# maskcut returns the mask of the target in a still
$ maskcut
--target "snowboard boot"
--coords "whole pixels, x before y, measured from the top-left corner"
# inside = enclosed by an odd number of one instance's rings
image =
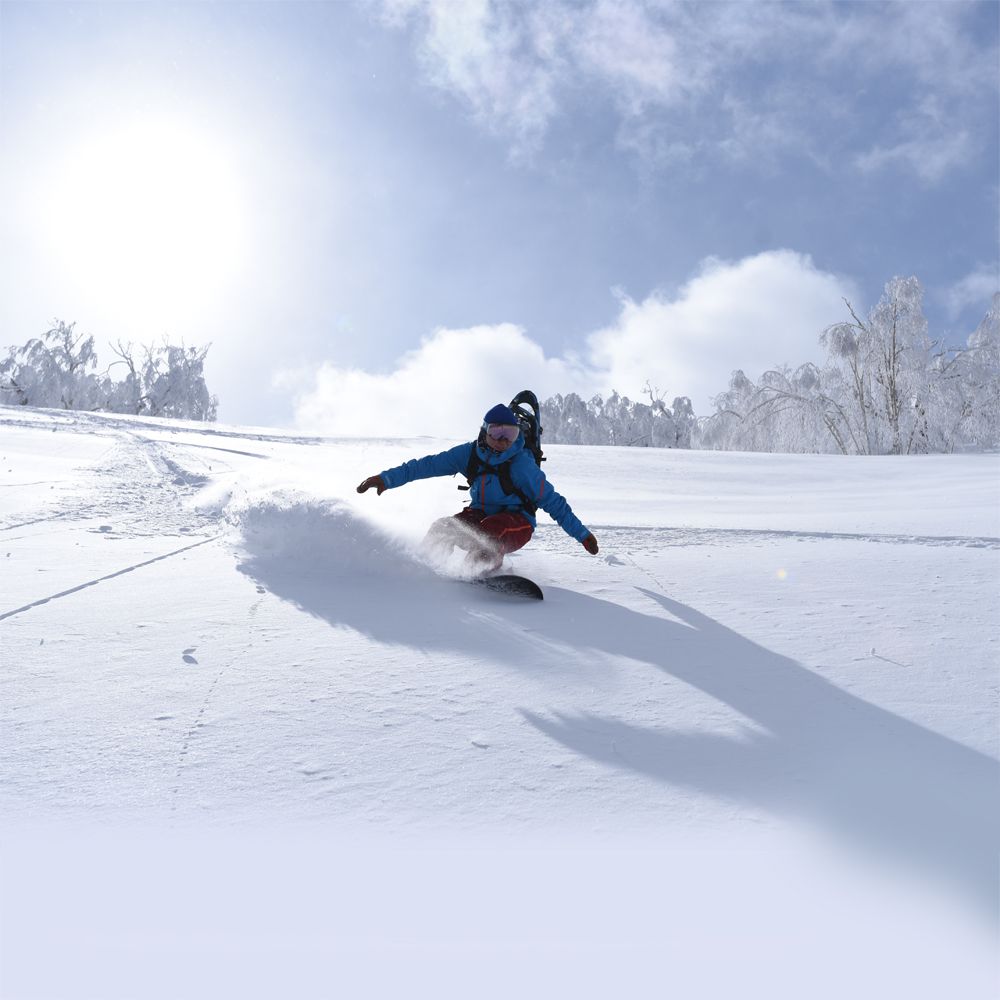
[[[495,573],[501,568],[503,561],[503,554],[498,547],[480,544],[468,550],[465,560],[465,568],[472,576],[486,576]]]

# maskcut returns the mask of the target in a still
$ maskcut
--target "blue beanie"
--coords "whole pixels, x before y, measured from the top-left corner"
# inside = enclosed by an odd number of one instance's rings
[[[503,404],[497,404],[486,413],[484,419],[484,423],[489,424],[502,424],[518,426],[519,422],[517,417],[511,408]]]

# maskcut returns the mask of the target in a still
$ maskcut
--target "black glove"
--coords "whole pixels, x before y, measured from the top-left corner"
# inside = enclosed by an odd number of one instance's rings
[[[591,533],[586,538],[582,540],[582,544],[589,553],[595,555],[598,553],[599,549],[598,543],[595,536]]]
[[[372,488],[376,488],[377,495],[381,495],[387,488],[383,480],[380,476],[375,476],[365,479],[357,488],[357,493],[363,493]]]

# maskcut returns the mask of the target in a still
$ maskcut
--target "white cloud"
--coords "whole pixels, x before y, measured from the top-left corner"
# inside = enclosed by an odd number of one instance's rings
[[[947,95],[957,98],[996,95],[996,47],[982,31],[976,29],[977,4],[940,2],[934,3],[854,4],[847,16],[824,16],[815,20],[824,22],[821,57],[831,65],[848,64],[863,76],[888,70],[920,85],[913,88],[917,103],[930,95]]]
[[[703,52],[678,44],[667,8],[657,10],[629,0],[596,0],[588,4],[551,0],[543,4],[517,4],[484,0],[383,0],[383,21],[393,27],[414,26],[418,51],[430,83],[457,96],[483,125],[513,138],[515,154],[533,153],[562,108],[563,99],[582,85],[597,83],[626,118],[640,117],[645,108],[674,105],[692,91],[704,89],[713,74]]]
[[[574,28],[565,40],[575,63],[608,83],[629,114],[640,114],[646,104],[668,104],[679,99],[688,91],[701,86],[700,76],[684,65],[684,55],[669,28],[656,20],[645,6],[608,0],[599,0],[584,17],[579,10]]]
[[[537,11],[517,5],[495,5],[489,0],[386,0],[384,7],[386,23],[400,27],[411,16],[419,20],[422,28],[418,51],[430,82],[456,95],[484,126],[513,135],[519,149],[532,150],[558,110],[554,90],[561,68],[555,40],[564,32],[556,7],[549,18],[544,7]]]
[[[900,164],[908,167],[925,182],[934,184],[955,168],[960,167],[974,157],[976,144],[969,132],[956,122],[948,107],[939,97],[929,96],[900,116],[890,132],[890,143],[877,145],[856,157],[856,165],[865,173]]]
[[[296,422],[300,427],[335,435],[461,437],[469,433],[486,409],[529,387],[543,400],[556,393],[607,394],[613,389],[638,399],[647,380],[670,401],[677,395],[690,395],[699,415],[710,412],[710,398],[725,390],[732,370],[742,368],[755,377],[764,369],[783,363],[795,365],[819,358],[818,336],[824,328],[845,316],[842,299],[854,291],[847,280],[817,269],[808,256],[781,249],[730,263],[711,258],[674,296],[658,292],[637,303],[624,295],[618,321],[589,337],[586,357],[550,358],[519,326],[504,324],[460,330],[439,329],[385,375],[323,365],[296,403]]]
[[[619,111],[621,144],[636,153],[666,152],[673,163],[679,147],[691,148],[689,122],[697,121],[698,146],[756,163],[756,151],[773,151],[776,135],[785,151],[823,158],[836,135],[860,168],[894,165],[934,182],[961,163],[979,129],[983,101],[992,101],[996,86],[996,47],[975,34],[971,4],[866,4],[837,8],[827,4],[747,3],[681,4],[620,0],[548,0],[543,4],[517,4],[494,0],[383,0],[384,20],[393,27],[411,26],[430,82],[460,98],[482,124],[513,139],[515,153],[532,152],[570,101],[585,92],[607,101]],[[935,101],[948,124],[927,141],[906,132],[859,154],[861,140],[847,124],[863,119],[875,101],[903,112]],[[907,87],[906,96],[892,97],[884,82],[887,72]],[[833,133],[825,125],[834,109],[846,119]]]
[[[995,262],[991,264],[982,264],[950,287],[945,294],[945,301],[950,319],[954,321],[968,308],[979,308],[984,315],[989,310],[992,298],[1000,289],[1000,266]]]
[[[399,437],[429,435],[446,437],[463,436],[475,429],[483,413],[497,402],[508,402],[520,389],[531,388],[543,399],[557,392],[588,391],[588,375],[571,359],[551,359],[514,324],[503,324],[459,330],[439,329],[417,349],[401,357],[394,371],[383,375],[324,364],[316,374],[314,385],[296,400],[296,425],[328,434]]]
[[[876,146],[855,158],[856,165],[864,172],[868,173],[896,165],[906,166],[926,183],[936,183],[954,168],[968,161],[973,152],[969,134],[963,130],[956,132],[927,135],[903,141],[888,147]]]
[[[635,399],[647,379],[662,391],[668,402],[676,395],[689,395],[698,414],[710,413],[709,399],[726,388],[731,372],[739,367],[754,378],[767,368],[786,363],[794,366],[820,357],[819,333],[845,315],[844,297],[851,297],[854,289],[846,279],[818,270],[809,256],[786,250],[765,252],[734,263],[710,259],[702,264],[701,271],[673,296],[655,293],[639,304],[626,297],[617,323],[591,336],[589,361],[607,383]]]

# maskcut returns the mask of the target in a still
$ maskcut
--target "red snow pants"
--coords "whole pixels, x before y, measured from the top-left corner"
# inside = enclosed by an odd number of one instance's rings
[[[521,548],[528,543],[533,533],[533,527],[526,517],[518,513],[501,513],[487,516],[481,509],[466,508],[454,516],[440,519],[433,524],[428,534],[428,540],[435,543],[444,542],[469,551],[469,561],[477,570],[486,572],[499,568],[505,555]]]

